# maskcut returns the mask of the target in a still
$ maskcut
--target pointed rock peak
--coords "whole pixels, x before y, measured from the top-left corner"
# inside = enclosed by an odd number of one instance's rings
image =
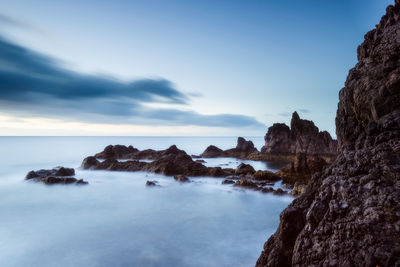
[[[297,112],[298,111],[294,111],[292,115],[292,120],[291,118],[292,122],[294,120],[300,120],[300,118]]]

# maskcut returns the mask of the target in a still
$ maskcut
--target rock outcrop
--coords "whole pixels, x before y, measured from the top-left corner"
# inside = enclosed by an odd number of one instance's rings
[[[292,116],[290,129],[285,123],[276,123],[269,127],[268,131],[264,139],[266,144],[262,147],[261,151],[263,154],[276,155],[295,155],[299,153],[310,155],[322,155],[331,156],[336,154],[337,146],[337,142],[333,140],[328,132],[324,131],[320,132],[319,130],[312,121],[301,119],[296,111]]]
[[[400,80],[400,0],[395,0],[395,6],[389,6],[377,27],[365,35],[365,41],[358,48],[358,63],[349,73],[345,86],[339,93],[339,101],[336,119],[339,153],[335,161],[321,172],[313,176],[304,193],[290,204],[281,214],[279,227],[265,244],[256,266],[400,266]]]
[[[88,182],[87,182],[82,179],[77,179],[73,177],[71,177],[75,175],[75,171],[73,168],[58,167],[48,170],[44,170],[44,169],[36,171],[31,171],[26,175],[25,179],[28,180],[32,180],[46,184],[80,184],[78,185],[88,184]]]

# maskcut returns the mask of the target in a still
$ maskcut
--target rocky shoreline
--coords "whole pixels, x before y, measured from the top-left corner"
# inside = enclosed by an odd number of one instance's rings
[[[339,152],[335,161],[313,176],[304,193],[290,204],[280,215],[280,224],[276,232],[268,239],[255,266],[400,266],[400,80],[400,0],[395,0],[395,5],[387,8],[386,13],[374,30],[367,33],[364,41],[358,48],[358,63],[349,73],[344,88],[340,91],[336,122]]]
[[[284,137],[284,142],[291,142],[292,145],[284,145],[281,140],[282,136],[277,133],[283,124],[275,124],[270,127],[265,137],[266,144],[263,148],[263,152],[258,151],[253,142],[238,136],[236,147],[225,151],[211,144],[204,152],[199,155],[188,155],[185,151],[178,148],[174,145],[164,150],[156,150],[150,149],[140,150],[130,145],[109,145],[100,152],[83,160],[81,168],[85,170],[100,170],[133,172],[140,171],[161,174],[168,176],[174,176],[175,180],[189,182],[189,177],[220,177],[226,179],[221,183],[259,191],[265,193],[286,194],[284,190],[277,191],[270,186],[281,179],[286,188],[292,189],[291,194],[297,196],[304,192],[305,187],[313,174],[322,170],[334,156],[335,142],[326,131],[321,133],[312,121],[302,120],[295,111],[292,116],[291,129],[287,126],[289,133],[293,132],[288,139]],[[241,163],[237,168],[208,167],[203,164],[207,158],[220,158],[228,157],[243,160],[254,160],[270,162],[286,162],[287,165],[275,173],[267,170],[256,170],[250,165]],[[32,171],[27,175],[26,179],[32,179],[48,184],[68,184],[72,183],[83,184],[88,182],[74,178],[74,170],[60,167],[52,170],[41,170],[36,172]],[[156,185],[156,181],[148,181],[145,185],[152,186]],[[282,149],[293,146],[293,151]],[[59,170],[62,170],[69,175],[61,175]],[[318,154],[317,147],[321,148]]]

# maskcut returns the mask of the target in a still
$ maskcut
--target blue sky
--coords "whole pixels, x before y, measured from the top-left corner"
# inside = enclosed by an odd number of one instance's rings
[[[296,110],[305,118],[313,120],[319,128],[335,135],[334,121],[338,99],[338,91],[343,87],[348,71],[356,62],[356,48],[362,42],[364,34],[378,23],[387,5],[394,2],[385,0],[289,1],[104,1],[30,1],[0,0],[0,44],[14,54],[0,53],[0,70],[4,70],[0,92],[0,131],[4,135],[165,135],[264,135],[268,126],[275,122],[289,122],[291,113]]]

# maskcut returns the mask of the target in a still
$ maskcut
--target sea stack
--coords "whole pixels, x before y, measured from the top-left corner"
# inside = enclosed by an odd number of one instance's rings
[[[292,115],[291,123],[290,127],[283,123],[276,123],[269,127],[267,134],[265,136],[265,146],[262,147],[261,152],[265,154],[278,155],[295,155],[301,153],[308,155],[335,155],[337,151],[337,145],[336,141],[332,139],[331,135],[326,131],[319,131],[318,127],[316,127],[312,121],[301,119],[296,111]]]
[[[338,155],[335,161],[321,172],[313,176],[304,193],[281,213],[279,227],[265,244],[256,266],[400,266],[400,46],[400,0],[396,0],[394,6],[389,6],[377,27],[365,35],[365,40],[358,48],[358,63],[349,73],[344,87],[339,94],[339,101],[336,119],[336,131],[338,139]]]

